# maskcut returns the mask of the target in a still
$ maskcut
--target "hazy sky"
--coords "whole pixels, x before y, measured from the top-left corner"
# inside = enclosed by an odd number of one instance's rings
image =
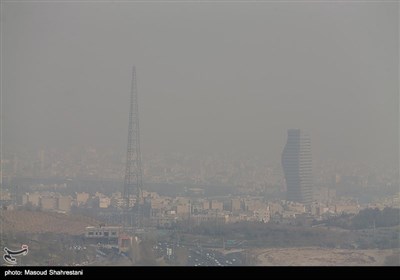
[[[119,152],[125,151],[127,135],[131,69],[136,64],[140,111],[142,152],[157,151],[236,152],[261,154],[272,160],[280,160],[288,128],[303,128],[311,135],[313,154],[318,159],[336,159],[397,162],[399,141],[399,10],[397,2],[317,3],[313,2],[215,3],[132,3],[122,2],[92,3],[2,2],[2,78],[4,130],[4,148],[5,152],[48,147],[95,146],[112,148]]]

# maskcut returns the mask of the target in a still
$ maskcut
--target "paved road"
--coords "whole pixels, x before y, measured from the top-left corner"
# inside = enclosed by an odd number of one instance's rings
[[[207,249],[197,245],[182,245],[166,242],[158,242],[158,244],[154,247],[157,257],[163,256],[168,262],[173,263],[176,259],[175,251],[179,248],[187,249],[188,253],[187,266],[243,266],[244,262],[243,257],[240,252],[236,252],[227,254],[223,254],[215,250],[207,248]]]

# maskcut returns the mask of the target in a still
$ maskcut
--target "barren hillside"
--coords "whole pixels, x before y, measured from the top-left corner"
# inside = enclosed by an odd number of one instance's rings
[[[98,225],[98,222],[90,218],[82,216],[48,212],[30,211],[18,211],[4,211],[2,224],[4,232],[17,232],[40,233],[47,232],[71,234],[76,235],[84,233],[86,227],[92,225]]]
[[[257,249],[251,252],[257,257],[258,265],[265,266],[375,266],[384,265],[385,258],[394,254],[399,254],[399,252],[394,250],[389,249],[383,250],[375,249],[361,250],[333,249],[313,247],[309,247],[307,248]]]

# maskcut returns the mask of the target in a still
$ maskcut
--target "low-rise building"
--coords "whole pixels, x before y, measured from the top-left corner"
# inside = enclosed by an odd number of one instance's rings
[[[80,206],[87,203],[87,202],[89,198],[90,197],[88,193],[83,192],[81,193],[76,193],[76,197],[77,205]]]
[[[223,202],[221,202],[216,200],[212,200],[211,203],[211,209],[214,210],[223,211]]]
[[[62,196],[58,198],[58,210],[65,212],[70,212],[71,208],[71,204],[72,200],[70,196]]]
[[[117,226],[100,226],[98,227],[90,226],[85,228],[85,236],[86,238],[95,239],[103,239],[101,238],[110,239],[118,239],[119,234],[122,230],[122,228]]]
[[[53,196],[44,196],[40,198],[40,205],[42,210],[56,210],[57,208],[57,198]]]
[[[110,206],[111,200],[109,197],[104,196],[100,196],[99,199],[99,208],[108,208]]]

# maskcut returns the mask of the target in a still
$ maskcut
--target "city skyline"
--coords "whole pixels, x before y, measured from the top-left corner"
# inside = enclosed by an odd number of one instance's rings
[[[121,5],[103,4],[80,5],[76,4],[17,3],[7,2],[2,4],[3,12],[3,115],[4,153],[31,150],[92,145],[122,151],[126,141],[124,121],[127,112],[125,94],[129,88],[130,78],[127,74],[133,62],[140,71],[141,112],[142,130],[142,152],[223,153],[257,154],[279,163],[287,127],[302,127],[313,135],[313,158],[319,160],[326,158],[372,164],[383,162],[398,166],[398,90],[396,65],[398,28],[398,3],[349,3],[344,7],[331,3],[288,5],[269,3],[234,5],[212,5],[204,3],[153,5],[134,3]],[[372,19],[368,16],[372,13],[377,16]]]
[[[8,268],[4,275],[67,275],[74,271],[81,275],[90,273],[90,267],[114,267],[119,270],[123,266],[261,266],[290,265],[333,266],[400,265],[399,94],[399,1],[393,1],[93,1],[33,1],[0,1],[1,124],[0,133],[0,248],[5,248],[4,262],[26,268]],[[46,269],[47,264],[61,269]],[[9,263],[13,254],[17,263]]]

